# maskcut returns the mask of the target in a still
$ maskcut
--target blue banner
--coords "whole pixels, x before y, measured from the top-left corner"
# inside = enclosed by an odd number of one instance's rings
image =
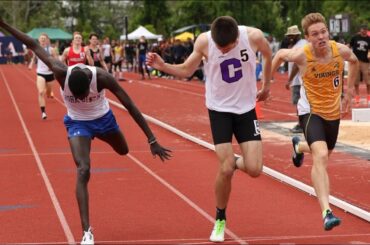
[[[0,37],[0,64],[5,64],[9,62],[18,63],[23,62],[24,55],[24,51],[22,42],[11,36],[6,36],[4,37]]]

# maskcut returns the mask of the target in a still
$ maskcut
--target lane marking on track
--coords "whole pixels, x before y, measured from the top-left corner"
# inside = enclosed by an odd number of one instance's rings
[[[38,153],[29,131],[21,113],[12,91],[6,78],[3,72],[0,68],[0,73],[3,78],[3,80],[13,104],[26,137],[36,162],[39,170],[43,179],[47,190],[53,204],[58,217],[62,227],[65,235],[69,244],[74,244],[76,243],[64,214],[62,210],[56,195],[49,179],[46,172],[40,157]]]
[[[299,240],[310,239],[336,238],[352,238],[355,240],[347,244],[370,244],[366,241],[360,241],[359,237],[370,237],[370,234],[339,234],[337,235],[320,235],[314,236],[316,235],[298,236],[278,236],[256,237],[243,237],[243,240],[250,242],[260,242],[269,241],[299,239]],[[165,243],[178,244],[216,244],[209,241],[204,241],[208,238],[185,238],[183,239],[175,238],[173,239],[152,239],[134,240],[112,241],[103,241],[105,240],[96,241],[95,240],[96,244],[161,244]],[[27,245],[34,245],[38,244],[42,245],[51,244],[67,244],[62,242],[45,242],[41,243],[21,243]],[[222,244],[235,244],[235,241],[230,239],[226,239]],[[11,244],[18,244],[16,243],[8,243]],[[286,243],[279,243],[282,244],[288,244]],[[291,244],[296,244],[294,243],[288,243]]]
[[[166,85],[155,84],[147,82],[141,81],[139,81],[135,82],[141,84],[155,88],[171,90],[177,92],[184,94],[188,94],[193,95],[200,97],[204,97],[204,95],[203,93],[199,93],[187,91],[184,90],[166,86]],[[295,119],[297,118],[296,114],[292,113],[283,112],[277,111],[273,109],[269,109],[265,107],[263,108],[261,108],[261,110],[266,111],[277,114],[281,115],[285,115],[291,117]],[[282,102],[281,100],[280,102]],[[261,103],[260,101],[259,103]],[[269,103],[268,101],[267,103]]]
[[[264,166],[263,171],[264,173],[277,179],[301,190],[311,195],[316,196],[314,189],[310,186],[302,182],[292,178],[279,172]],[[214,145],[188,134],[161,121],[150,116],[143,114],[144,117],[150,122],[156,125],[166,129],[184,138],[207,148],[214,151]],[[342,209],[346,212],[349,212],[367,221],[370,221],[370,213],[360,208],[342,200],[331,195],[329,197],[329,202],[334,205]],[[110,103],[114,105],[119,108],[126,110],[122,104],[118,103],[114,100],[108,99]],[[138,81],[139,83],[146,84],[152,86],[152,84],[142,81]],[[199,96],[205,96],[195,93],[188,93],[195,94]],[[172,89],[170,90],[182,91],[178,89]],[[158,87],[158,85],[154,85],[154,87]],[[64,103],[60,102],[63,106],[64,106]],[[161,85],[160,87],[167,88]],[[275,110],[270,112],[276,112]]]
[[[138,83],[148,86],[156,88],[165,89],[174,91],[179,92],[183,94],[187,94],[194,95],[200,97],[204,97],[204,95],[203,93],[199,93],[186,91],[180,89],[169,87],[165,85],[155,84],[147,82],[139,81],[135,82]]]
[[[63,155],[61,156],[67,155],[71,155],[71,153],[69,149],[67,150],[69,151],[61,152],[38,152],[39,156],[54,156]],[[0,152],[0,158],[3,157],[18,157],[29,156],[33,156],[33,154],[31,153],[23,153],[5,154],[1,154]],[[113,151],[91,151],[91,154],[102,154],[115,155],[116,157],[117,153]],[[198,150],[194,150],[188,149],[190,150],[183,150],[181,149],[177,150],[176,148],[176,152],[186,152],[184,153],[191,152],[191,153],[198,152],[205,152],[209,151],[208,149]],[[148,153],[151,151],[149,150],[130,150],[131,153]],[[172,148],[170,149],[174,150],[174,148]]]
[[[31,78],[30,75],[31,74],[26,73],[26,75],[24,70],[19,68],[20,67],[16,67],[16,68],[22,76],[36,85],[36,79]],[[54,101],[55,100],[59,103],[65,107],[64,102],[57,97],[55,93],[54,97]],[[55,83],[57,83],[59,88],[60,88],[60,87],[59,83],[55,80]],[[35,73],[34,75],[36,75]]]
[[[309,194],[309,195],[316,196],[314,188],[302,182],[288,176],[270,168],[263,165],[263,172],[268,175],[278,180],[303,191]],[[207,148],[214,151],[215,149],[214,145],[210,143],[195,137],[174,127],[163,122],[157,119],[147,115],[143,113],[144,118],[148,121],[171,132],[180,136],[188,140],[198,144]],[[329,203],[342,209],[346,212],[349,212],[369,222],[370,222],[370,213],[367,211],[349,203],[334,196],[330,195],[329,198]],[[108,99],[111,104],[126,111],[126,108],[119,103],[113,100]]]
[[[156,174],[149,168],[144,164],[136,158],[130,154],[126,155],[153,177],[170,190],[189,205],[199,213],[213,224],[215,222],[214,218],[196,204],[186,196],[183,194],[173,186]],[[233,239],[240,244],[248,244],[230,230],[226,228],[225,233],[227,234]]]

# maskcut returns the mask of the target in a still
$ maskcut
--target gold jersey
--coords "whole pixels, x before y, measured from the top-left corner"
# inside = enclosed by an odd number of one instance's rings
[[[298,108],[299,116],[308,113],[312,113],[318,115],[327,120],[335,120],[340,119],[340,109],[341,97],[343,82],[343,76],[344,61],[340,55],[335,41],[328,41],[331,49],[332,57],[328,63],[321,63],[314,57],[308,44],[304,45],[304,50],[306,57],[307,65],[305,70],[302,75],[303,85],[301,88],[301,97],[298,103]]]

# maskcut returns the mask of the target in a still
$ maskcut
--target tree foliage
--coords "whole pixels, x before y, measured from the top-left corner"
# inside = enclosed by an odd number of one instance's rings
[[[11,24],[26,32],[36,27],[58,27],[70,32],[80,31],[86,39],[90,32],[95,32],[102,36],[107,36],[116,39],[125,32],[125,16],[128,20],[128,32],[132,31],[140,25],[147,27],[151,31],[169,37],[173,31],[182,27],[195,24],[209,24],[217,17],[223,15],[231,15],[242,25],[254,26],[281,39],[289,26],[296,25],[300,26],[301,18],[309,12],[321,12],[327,19],[338,14],[346,14],[350,15],[351,32],[346,35],[351,35],[357,31],[360,24],[368,23],[370,19],[369,5],[367,0],[358,0],[354,2],[346,0],[224,0],[120,0],[55,0],[51,1],[39,0],[20,0],[6,1],[2,0],[0,6],[1,16]]]

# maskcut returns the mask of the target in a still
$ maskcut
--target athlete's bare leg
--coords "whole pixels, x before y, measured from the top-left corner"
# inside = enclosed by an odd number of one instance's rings
[[[83,231],[87,231],[90,227],[89,216],[89,203],[88,184],[90,177],[90,159],[91,139],[88,137],[73,137],[69,139],[70,147],[72,152],[73,158],[75,162],[77,169],[76,195],[79,208],[81,223]]]

